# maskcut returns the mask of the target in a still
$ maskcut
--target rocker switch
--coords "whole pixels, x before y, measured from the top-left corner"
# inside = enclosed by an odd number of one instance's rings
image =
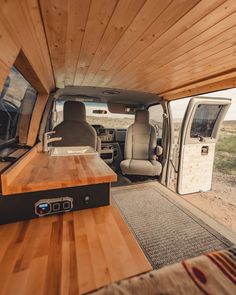
[[[90,196],[85,196],[84,199],[84,204],[87,205],[88,205],[90,200]]]

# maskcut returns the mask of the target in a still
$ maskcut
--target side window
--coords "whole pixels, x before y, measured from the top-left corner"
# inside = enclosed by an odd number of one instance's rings
[[[148,110],[149,110],[150,116],[150,123],[155,127],[157,134],[158,140],[162,139],[163,123],[163,108],[161,104],[157,104],[159,105],[150,106]]]
[[[222,106],[216,105],[208,105],[200,104],[198,106],[193,119],[191,128],[190,132],[190,136],[191,138],[202,137],[211,137],[215,123],[222,108]]]
[[[2,92],[0,96],[0,144],[5,143],[10,140],[21,136],[23,141],[26,141],[31,115],[33,110],[37,95],[36,91],[22,75],[13,67],[10,73],[5,82]]]

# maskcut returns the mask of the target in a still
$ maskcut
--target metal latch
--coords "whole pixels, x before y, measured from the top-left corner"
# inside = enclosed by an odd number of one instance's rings
[[[209,146],[202,146],[201,153],[201,155],[208,155],[209,150]]]

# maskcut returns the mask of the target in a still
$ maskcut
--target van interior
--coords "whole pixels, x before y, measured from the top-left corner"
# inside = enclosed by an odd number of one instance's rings
[[[1,2],[0,19],[0,295],[21,294],[98,294],[236,294],[236,234],[180,197],[211,191],[215,149],[222,123],[231,104],[231,99],[210,97],[211,92],[235,87],[235,48],[236,2],[228,0],[205,1],[201,0],[79,0],[10,0]],[[183,118],[176,123],[173,119],[172,101],[191,96]],[[204,92],[210,95],[201,97]]]

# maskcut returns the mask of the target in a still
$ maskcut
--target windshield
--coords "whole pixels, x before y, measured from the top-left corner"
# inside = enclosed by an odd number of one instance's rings
[[[107,104],[105,103],[84,102],[86,109],[86,114],[87,122],[92,125],[100,125],[104,127],[105,128],[110,128],[119,129],[126,128],[132,124],[134,123],[134,115],[130,114],[117,114],[109,112]],[[54,127],[63,121],[63,113],[64,103],[65,101],[56,101],[56,115],[54,121]]]

